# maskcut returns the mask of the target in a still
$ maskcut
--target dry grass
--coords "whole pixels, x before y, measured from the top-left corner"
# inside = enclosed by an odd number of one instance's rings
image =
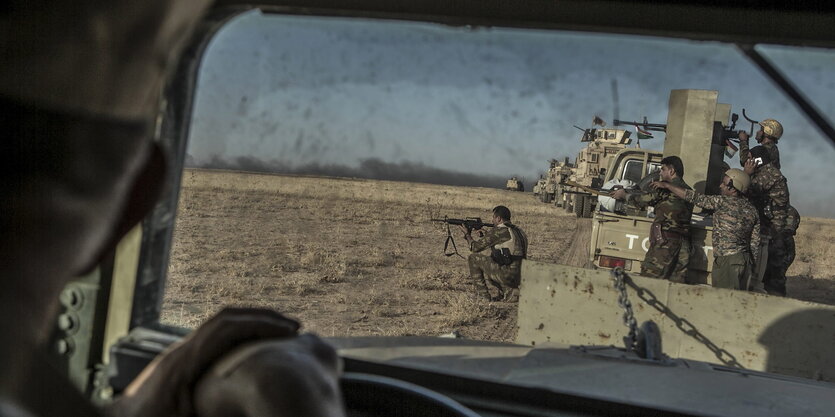
[[[803,217],[796,238],[796,259],[788,271],[788,275],[800,275],[819,278],[835,276],[835,223],[832,219],[808,218]]]
[[[572,233],[577,227],[576,218],[553,206],[541,203],[530,194],[494,189],[351,179],[271,175],[216,171],[185,170],[162,318],[168,324],[194,328],[225,305],[270,307],[300,319],[307,329],[326,336],[395,335],[438,335],[458,330],[467,338],[510,341],[514,336],[516,305],[511,303],[489,303],[479,298],[481,292],[469,278],[465,260],[441,255],[446,235],[445,226],[429,222],[429,217],[457,217],[478,216],[489,220],[491,208],[502,203],[512,209],[514,221],[526,230],[530,241],[530,258],[555,263],[571,248]],[[789,274],[802,276],[790,281],[789,291],[816,302],[834,302],[833,272],[835,221],[804,218],[797,240],[798,257]]]

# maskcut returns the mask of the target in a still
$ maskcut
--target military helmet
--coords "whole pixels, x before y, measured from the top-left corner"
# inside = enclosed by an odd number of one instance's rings
[[[749,175],[742,170],[735,168],[733,168],[726,171],[725,174],[727,176],[731,179],[732,183],[731,182],[732,187],[742,193],[746,192],[750,184],[750,179]]]
[[[783,133],[783,128],[781,124],[777,120],[771,119],[766,119],[759,122],[759,125],[762,126],[764,134],[771,137],[775,139],[780,139]]]

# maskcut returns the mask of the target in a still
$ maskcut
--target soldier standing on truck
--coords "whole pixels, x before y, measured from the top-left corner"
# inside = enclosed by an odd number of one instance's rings
[[[719,185],[720,195],[705,195],[673,185],[667,182],[652,182],[651,187],[658,189],[666,189],[676,196],[705,209],[715,210],[713,216],[713,233],[712,237],[714,258],[712,277],[713,287],[735,289],[749,289],[760,244],[760,222],[757,210],[744,195],[750,184],[750,178],[744,171],[737,169],[728,169]]]
[[[762,145],[750,149],[750,156],[744,166],[745,171],[751,178],[751,187],[749,195],[760,216],[760,221],[763,226],[763,234],[768,235],[768,256],[763,283],[768,294],[786,296],[786,279],[785,274],[791,262],[794,258],[794,234],[796,227],[790,204],[790,198],[786,180],[779,169],[772,163],[768,149]]]
[[[650,230],[650,245],[641,267],[641,276],[665,279],[681,283],[685,283],[686,269],[689,263],[690,245],[689,227],[693,204],[663,189],[650,190],[649,192],[627,193],[623,188],[612,193],[611,197],[620,200],[624,200],[629,204],[643,209],[650,205],[654,207],[655,217]],[[660,180],[690,191],[690,186],[683,181],[684,169],[682,160],[676,156],[668,156],[661,160]]]
[[[777,143],[783,134],[783,127],[777,120],[771,119],[766,119],[758,123],[761,127],[755,137],[760,146],[762,146],[768,151],[771,162],[777,169],[781,169],[779,151],[777,147]],[[745,163],[750,156],[749,145],[749,137],[748,133],[744,131],[739,131],[739,145],[740,164],[744,166]]]
[[[526,258],[528,246],[528,240],[526,234],[518,227],[510,222],[511,216],[510,210],[504,206],[497,206],[492,211],[493,215],[492,221],[495,226],[477,240],[472,237],[471,231],[460,225],[472,253],[468,257],[469,272],[474,281],[484,283],[486,296],[489,301],[513,301],[518,299],[518,290],[520,282],[521,260]],[[497,288],[499,294],[494,298],[490,294],[488,282]],[[492,251],[489,255],[480,253],[488,248]]]

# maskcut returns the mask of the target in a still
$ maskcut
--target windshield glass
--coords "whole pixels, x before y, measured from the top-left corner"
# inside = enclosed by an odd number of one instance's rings
[[[797,256],[788,272],[790,297],[835,305],[835,252],[827,230],[832,230],[835,168],[832,146],[784,94],[732,45],[657,38],[518,29],[451,27],[427,23],[357,19],[276,16],[252,12],[232,21],[214,37],[201,63],[161,321],[192,329],[224,305],[267,306],[301,319],[306,329],[327,336],[459,334],[470,339],[515,341],[517,302],[512,296],[496,301],[485,300],[483,283],[472,279],[466,257],[471,253],[457,224],[449,228],[455,243],[448,243],[447,225],[429,219],[477,217],[491,223],[495,206],[509,207],[513,222],[527,234],[529,260],[583,266],[588,260],[588,242],[576,237],[583,220],[556,203],[558,197],[536,186],[554,160],[574,164],[589,142],[581,142],[585,129],[604,127],[629,130],[632,147],[661,151],[665,133],[615,125],[613,119],[666,124],[670,89],[719,90],[719,100],[740,116],[735,129],[752,130],[741,110],[754,120],[778,119],[786,129],[780,145],[782,172],[788,179],[792,203],[804,218],[797,239]],[[784,71],[824,114],[835,114],[835,52],[815,49],[760,47],[760,51]],[[731,167],[740,167],[738,157],[725,159]]]

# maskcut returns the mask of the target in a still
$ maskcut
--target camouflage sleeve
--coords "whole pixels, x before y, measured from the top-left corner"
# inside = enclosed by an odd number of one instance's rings
[[[744,165],[747,160],[750,156],[750,152],[749,145],[748,141],[741,141],[740,139],[739,144],[739,151],[740,165]]]
[[[793,232],[791,233],[795,235],[800,223],[800,217],[799,213],[796,208],[790,205],[788,208],[787,221],[787,229]]]
[[[722,201],[722,197],[718,195],[710,195],[710,196],[697,193],[693,190],[689,189],[685,191],[685,200],[694,204],[700,207],[712,210],[718,209]]]
[[[636,193],[628,194],[626,202],[640,209],[645,209],[656,198],[656,194],[651,192],[640,192]]]
[[[755,223],[751,233],[750,239],[750,243],[751,257],[755,265],[758,265],[759,261],[761,237],[760,234],[760,224],[759,217],[757,214]]]
[[[470,250],[473,252],[480,252],[497,244],[505,242],[511,239],[510,230],[506,227],[494,227],[484,233],[486,234],[481,239],[473,240],[470,244]]]
[[[780,206],[787,206],[789,203],[789,193],[785,177],[781,177],[779,180],[774,183],[770,190],[769,195],[775,205]]]
[[[772,146],[768,147],[770,158],[773,164],[779,169],[781,169],[779,150],[777,146],[772,144]]]

